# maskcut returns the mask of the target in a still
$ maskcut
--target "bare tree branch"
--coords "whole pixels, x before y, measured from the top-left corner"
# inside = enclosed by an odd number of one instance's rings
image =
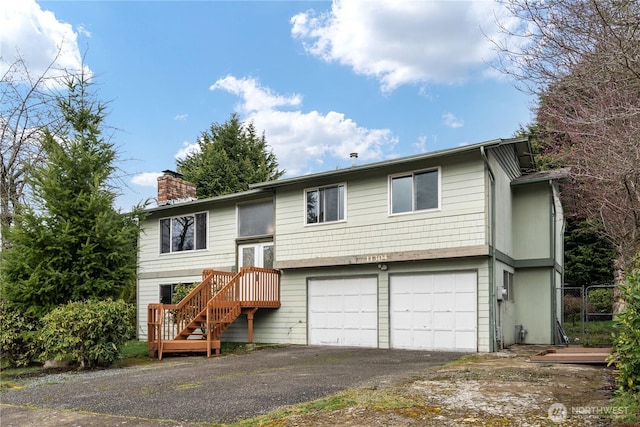
[[[619,253],[618,267],[624,271],[640,248],[640,3],[636,0],[505,0],[502,4],[521,25],[515,27],[502,23],[503,41],[493,41],[501,56],[498,68],[516,79],[520,87],[537,96],[540,102],[535,111],[537,119],[547,138],[543,143],[547,153],[556,157],[562,165],[571,167],[572,181],[563,191],[570,213],[600,222],[605,236],[614,244]]]
[[[40,75],[33,76],[23,58],[18,54],[17,59],[10,64],[5,64],[6,70],[0,81],[0,230],[5,230],[12,225],[15,213],[20,203],[28,203],[30,191],[26,179],[32,166],[43,161],[42,147],[39,142],[43,129],[47,128],[55,134],[62,124],[56,100],[61,79],[70,74],[65,71],[54,68],[60,52]],[[4,238],[1,245],[5,247],[9,243]]]

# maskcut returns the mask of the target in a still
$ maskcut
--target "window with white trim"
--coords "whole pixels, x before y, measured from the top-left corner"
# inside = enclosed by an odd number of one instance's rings
[[[425,171],[415,172],[390,177],[390,208],[391,214],[395,214],[437,209],[439,208],[439,169]]]
[[[340,185],[321,187],[305,190],[306,216],[306,224],[314,224],[341,221],[345,219],[345,184]]]
[[[207,213],[197,213],[197,214],[168,218],[164,218],[160,220],[161,247],[161,253],[167,253],[206,249],[207,247]]]

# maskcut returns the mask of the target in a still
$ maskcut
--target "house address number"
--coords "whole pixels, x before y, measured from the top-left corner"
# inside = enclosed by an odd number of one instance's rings
[[[386,261],[389,259],[388,258],[387,254],[379,254],[377,255],[370,255],[366,256],[366,262],[375,262]]]

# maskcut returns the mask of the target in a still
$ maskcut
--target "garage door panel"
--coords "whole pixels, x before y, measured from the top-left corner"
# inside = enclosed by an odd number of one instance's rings
[[[411,312],[405,311],[397,312],[397,311],[392,313],[392,317],[397,320],[398,325],[398,329],[408,329],[412,322],[413,317]]]
[[[391,345],[395,348],[451,350],[456,351],[475,351],[477,339],[477,274],[473,272],[454,273],[423,273],[419,274],[391,276]]]
[[[441,274],[436,278],[434,278],[433,275],[431,276],[433,280],[433,288],[435,293],[446,292],[452,292],[455,288],[455,277],[448,274]]]
[[[415,331],[414,330],[412,346],[407,348],[424,349],[429,349],[433,348],[433,333],[429,330],[419,330]]]
[[[367,278],[319,279],[311,279],[308,286],[309,290],[309,344],[349,346],[377,347],[378,334],[377,327],[378,316],[377,309],[377,278],[371,277]],[[326,306],[323,300],[323,294],[328,296]]]
[[[469,292],[463,293],[456,293],[454,308],[458,311],[462,311],[469,310],[470,307],[474,307],[476,304],[476,298],[475,293]]]
[[[433,324],[433,312],[413,312],[412,318],[414,322],[412,322],[414,329],[431,329]]]
[[[468,313],[456,313],[456,330],[464,330],[471,331],[475,330],[476,322],[476,313],[466,312]]]
[[[401,294],[396,296],[392,304],[392,310],[400,311],[409,310],[413,306],[412,302],[412,298],[411,294]]]
[[[443,311],[452,311],[455,307],[455,302],[453,299],[453,293],[437,293],[433,295],[433,302],[434,310]]]
[[[453,312],[433,312],[433,329],[438,330],[452,330],[455,324],[455,316]]]
[[[475,342],[476,338],[476,333],[471,331],[467,332],[456,332],[456,347],[461,350],[474,351],[476,350],[476,346]]]
[[[431,293],[415,293],[411,299],[415,310],[426,311],[431,311],[433,308],[433,297]]]
[[[434,339],[433,341],[434,349],[451,349],[455,348],[455,335],[448,331],[440,331],[436,330],[434,333]]]

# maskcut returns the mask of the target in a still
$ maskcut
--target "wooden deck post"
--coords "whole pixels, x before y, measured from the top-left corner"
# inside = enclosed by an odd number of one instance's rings
[[[252,308],[248,309],[243,309],[244,314],[248,315],[247,316],[248,330],[248,343],[253,343],[253,323],[254,315],[258,308]]]

